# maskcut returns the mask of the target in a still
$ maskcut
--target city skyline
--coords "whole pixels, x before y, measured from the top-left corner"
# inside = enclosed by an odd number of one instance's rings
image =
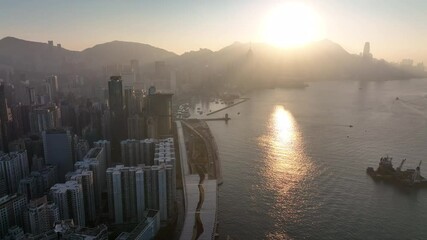
[[[159,3],[130,1],[125,3],[117,2],[102,3],[98,1],[79,3],[43,1],[45,2],[29,1],[22,3],[3,1],[4,13],[0,18],[0,37],[11,36],[41,42],[52,40],[71,50],[82,50],[101,43],[117,40],[145,43],[181,54],[188,51],[206,48],[216,51],[236,41],[243,42],[268,42],[262,34],[265,21],[274,9],[287,3],[296,1],[254,1],[250,3],[238,0],[226,4],[222,1],[210,2],[194,2],[186,1],[178,3],[170,2]],[[357,54],[361,52],[364,42],[371,42],[373,55],[377,58],[397,62],[405,58],[412,58],[417,62],[426,61],[427,49],[423,46],[427,39],[427,31],[422,26],[427,19],[423,11],[427,6],[427,2],[413,1],[409,4],[399,1],[347,1],[327,0],[320,3],[313,1],[301,1],[318,15],[319,32],[312,41],[328,39],[338,43],[348,51]]]

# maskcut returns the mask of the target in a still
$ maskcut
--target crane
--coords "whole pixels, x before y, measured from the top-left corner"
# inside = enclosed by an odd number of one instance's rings
[[[401,169],[406,160],[406,159],[407,158],[403,159],[400,165],[399,164],[399,168],[398,166],[396,170],[399,171],[401,171]]]

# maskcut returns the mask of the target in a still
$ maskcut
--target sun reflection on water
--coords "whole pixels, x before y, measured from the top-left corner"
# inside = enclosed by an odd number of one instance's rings
[[[270,116],[267,128],[267,133],[259,138],[258,143],[263,153],[264,159],[264,167],[261,174],[264,181],[264,187],[269,193],[273,193],[274,198],[274,202],[271,214],[274,216],[279,224],[283,221],[298,221],[299,217],[298,215],[305,197],[299,194],[304,192],[305,186],[307,184],[305,180],[309,177],[312,166],[310,159],[305,155],[301,133],[293,115],[281,105],[276,105]],[[281,235],[277,233],[273,233],[276,237]]]

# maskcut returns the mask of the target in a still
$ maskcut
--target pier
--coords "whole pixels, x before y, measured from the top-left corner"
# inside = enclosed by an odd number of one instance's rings
[[[251,98],[241,98],[242,100],[236,103],[234,103],[218,110],[211,112],[207,114],[206,115],[208,116],[219,112],[227,109],[242,103],[247,101]]]

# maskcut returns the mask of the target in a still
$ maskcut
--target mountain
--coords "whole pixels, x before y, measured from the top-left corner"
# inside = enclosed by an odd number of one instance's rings
[[[16,69],[25,71],[42,72],[57,72],[68,63],[73,62],[77,62],[79,59],[79,52],[67,50],[56,46],[50,46],[46,43],[28,41],[12,37],[6,37],[0,40],[0,64],[11,66]]]
[[[55,46],[44,43],[28,41],[12,37],[6,37],[0,40],[0,64],[12,67],[17,70],[29,72],[64,73],[78,73],[83,70],[100,70],[102,66],[109,64],[128,64],[132,58],[139,60],[141,64],[167,59],[176,56],[176,54],[168,51],[145,44],[129,42],[115,41],[97,45],[82,51],[71,51],[58,46]]]
[[[101,74],[103,66],[113,64],[123,64],[128,65],[133,58],[140,61],[145,76],[151,76],[146,72],[153,71],[153,61],[165,61],[168,66],[176,71],[178,84],[185,84],[189,86],[200,86],[208,90],[217,88],[221,86],[240,88],[251,88],[280,85],[285,82],[325,80],[345,80],[349,79],[364,80],[409,79],[407,78],[425,76],[425,72],[414,72],[389,63],[383,60],[369,59],[349,53],[338,44],[326,39],[312,43],[300,48],[284,50],[264,43],[244,43],[236,42],[217,51],[202,49],[178,55],[172,52],[146,44],[131,42],[116,41],[99,44],[82,51],[72,51],[45,43],[33,42],[10,37],[0,39],[0,67],[10,67],[18,71],[29,73],[37,73],[41,76],[48,74],[78,74],[105,77]]]
[[[139,60],[139,63],[142,64],[168,59],[172,57],[177,56],[175,53],[146,44],[132,42],[116,41],[95,45],[94,47],[86,49],[81,52],[85,63],[92,67],[98,67],[109,64],[119,64],[128,63],[132,59]]]

